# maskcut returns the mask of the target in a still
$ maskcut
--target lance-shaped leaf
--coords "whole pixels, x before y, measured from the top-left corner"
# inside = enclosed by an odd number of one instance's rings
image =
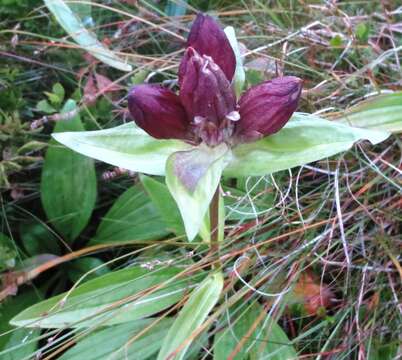
[[[153,318],[149,318],[107,327],[93,332],[79,341],[75,346],[71,348],[60,357],[60,360],[93,360],[106,359],[115,360],[119,359],[132,360],[141,360],[150,359],[151,356],[156,354],[159,349],[173,319],[167,318],[160,320]],[[146,332],[142,333],[146,327],[150,327]],[[138,337],[133,341],[134,336]]]
[[[211,275],[205,279],[191,295],[176,319],[165,338],[161,349],[156,360],[180,360],[184,358],[185,354],[193,339],[192,335],[204,322],[208,315],[219,299],[224,284],[222,273],[218,272]]]
[[[245,75],[242,58],[238,42],[236,37],[235,30],[232,26],[229,26],[224,29],[224,31],[227,37],[234,52],[236,60],[236,65],[234,77],[232,81],[235,91],[237,97],[239,97],[242,91],[246,76]]]
[[[17,326],[40,328],[60,328],[71,327],[78,328],[99,325],[103,326],[128,322],[144,318],[157,313],[171,306],[180,300],[192,285],[200,280],[200,274],[190,278],[174,279],[182,270],[175,267],[164,267],[151,271],[139,266],[112,272],[88,281],[74,289],[36,304],[26,309],[11,320],[11,324]]]
[[[120,58],[100,42],[93,33],[89,32],[84,26],[79,17],[75,15],[69,6],[62,0],[44,0],[44,2],[47,7],[55,17],[58,22],[71,37],[84,49],[97,59],[113,67],[123,71],[131,71],[132,67]]]
[[[179,140],[158,140],[153,138],[144,131],[138,127],[132,122],[113,128],[104,130],[83,132],[69,132],[53,134],[55,139],[66,146],[80,153],[98,160],[103,161],[109,164],[133,171],[154,175],[164,175],[165,171],[165,164],[168,157],[173,153],[178,151],[189,150],[191,146]]]
[[[347,110],[339,117],[336,120],[344,124],[357,127],[389,131],[393,133],[398,133],[402,132],[402,92],[396,92],[396,93],[381,95],[370,98],[354,106]]]
[[[87,224],[94,208],[97,194],[96,187],[96,176],[94,162],[90,159],[60,145],[52,140],[48,149],[46,155],[41,177],[41,201],[47,216],[59,233],[61,233],[67,241],[73,242]],[[58,121],[54,131],[53,136],[57,136],[61,131],[72,131],[71,134],[80,133],[84,128],[78,114],[68,121]],[[77,109],[77,104],[72,100],[68,100],[61,111],[63,113],[74,113]]]
[[[218,186],[222,172],[230,157],[230,151],[226,145],[222,144],[214,148],[210,148],[202,144],[202,145],[189,151],[178,152],[171,155],[167,161],[166,166],[166,182],[168,187],[178,206],[183,219],[187,236],[190,242],[193,240],[199,231],[206,213],[215,191]]]
[[[234,148],[232,161],[225,169],[224,174],[231,177],[260,176],[302,165],[328,157],[347,150],[357,141],[365,139],[374,144],[381,142],[388,138],[388,132],[356,128],[323,119],[313,115],[296,113],[283,129],[277,133],[253,143],[242,144]]]

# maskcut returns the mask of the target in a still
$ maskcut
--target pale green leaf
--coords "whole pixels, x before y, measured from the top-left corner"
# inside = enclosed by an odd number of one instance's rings
[[[163,220],[158,210],[147,195],[139,185],[135,185],[126,190],[115,202],[109,211],[106,213],[97,229],[96,235],[91,241],[92,244],[119,242],[128,242],[150,240],[158,239],[167,235],[166,223]]]
[[[178,151],[189,150],[191,146],[179,140],[158,140],[152,137],[135,125],[134,121],[111,129],[83,132],[69,132],[54,134],[53,137],[61,143],[79,153],[107,163],[116,166],[129,170],[154,175],[164,175],[167,158],[173,153]]]
[[[246,76],[244,71],[243,62],[235,32],[235,29],[231,26],[227,26],[224,30],[236,57],[236,65],[234,77],[233,79],[234,87],[236,94],[239,97],[242,92]]]
[[[179,301],[198,278],[174,280],[173,277],[180,273],[182,269],[170,267],[163,267],[152,271],[148,269],[136,266],[107,274],[86,282],[71,291],[43,301],[28,308],[12,319],[11,323],[16,326],[48,328],[81,327],[87,327],[93,325],[110,325],[132,321],[150,316],[163,310]],[[162,287],[151,294],[146,293],[156,286]]]
[[[356,127],[363,128],[388,131],[394,133],[402,132],[402,92],[396,92],[396,93],[380,95],[368,99],[354,106],[347,110],[339,117],[335,120],[345,124]]]
[[[114,360],[142,360],[148,359],[158,351],[167,332],[173,321],[173,319],[166,318],[161,320],[150,318],[152,319],[143,319],[132,322],[112,326],[93,332],[87,337],[78,342],[74,347],[70,349],[60,357],[60,360],[99,360],[103,359]],[[139,333],[149,326],[150,328],[144,334],[138,337]],[[134,337],[137,337],[133,342]]]
[[[302,165],[329,157],[349,149],[357,141],[366,139],[375,144],[384,141],[390,135],[388,132],[351,127],[337,122],[325,120],[316,116],[306,114],[296,113],[283,129],[275,134],[253,143],[237,145],[233,150],[233,157],[231,163],[224,169],[224,175],[233,177],[252,176],[260,176]]]
[[[68,5],[62,0],[43,0],[46,6],[55,17],[58,22],[71,37],[84,49],[97,59],[117,69],[124,71],[131,71],[132,67],[110,50],[97,39],[95,35],[87,30],[84,26],[79,17],[75,15]]]
[[[162,347],[158,355],[157,360],[180,360],[184,358],[186,352],[192,341],[192,335],[204,322],[212,309],[218,301],[223,287],[223,277],[220,272],[216,272],[207,277],[190,296],[190,297],[178,315],[175,321],[164,340]]]
[[[41,198],[44,209],[48,218],[65,239],[71,242],[75,239],[87,224],[91,215],[96,201],[97,187],[94,164],[92,160],[77,153],[58,144],[52,139],[47,150],[41,178]],[[54,132],[70,130],[72,134],[84,128],[78,114],[71,119],[57,122]],[[74,101],[68,100],[63,108],[62,113],[67,113],[75,110],[77,105]]]
[[[203,222],[213,196],[219,184],[222,172],[230,157],[230,151],[226,145],[222,144],[214,148],[210,148],[202,144],[200,146],[189,151],[176,152],[169,157],[166,167],[166,183],[179,208],[184,224],[187,236],[189,241],[193,240],[199,231]]]

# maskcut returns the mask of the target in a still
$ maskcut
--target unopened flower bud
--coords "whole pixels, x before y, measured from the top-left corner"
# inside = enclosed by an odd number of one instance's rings
[[[285,77],[276,78],[251,88],[241,97],[239,104],[240,119],[236,124],[235,137],[241,142],[250,142],[275,133],[283,127],[297,108],[302,88],[302,80],[296,77],[290,76]]]

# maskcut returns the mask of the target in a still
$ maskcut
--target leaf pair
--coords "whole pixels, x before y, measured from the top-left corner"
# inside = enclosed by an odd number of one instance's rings
[[[201,145],[195,147],[178,140],[156,140],[132,123],[105,130],[86,132],[75,132],[59,133],[52,135],[56,140],[77,152],[125,169],[152,175],[166,175],[166,183],[180,210],[185,227],[187,236],[190,241],[200,232],[209,204],[222,176],[239,177],[260,176],[319,160],[349,149],[357,141],[366,139],[375,144],[385,140],[390,134],[386,132],[351,127],[347,125],[322,119],[313,115],[296,113],[283,129],[275,134],[253,143],[241,144],[230,149],[224,143],[212,149]]]

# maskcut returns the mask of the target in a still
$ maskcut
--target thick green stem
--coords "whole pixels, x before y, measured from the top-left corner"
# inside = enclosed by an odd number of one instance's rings
[[[218,257],[218,261],[214,262],[213,267],[220,267],[219,252],[219,200],[220,196],[219,191],[219,184],[211,201],[209,210],[210,222],[210,229],[211,233],[210,242],[210,254],[214,257]]]

